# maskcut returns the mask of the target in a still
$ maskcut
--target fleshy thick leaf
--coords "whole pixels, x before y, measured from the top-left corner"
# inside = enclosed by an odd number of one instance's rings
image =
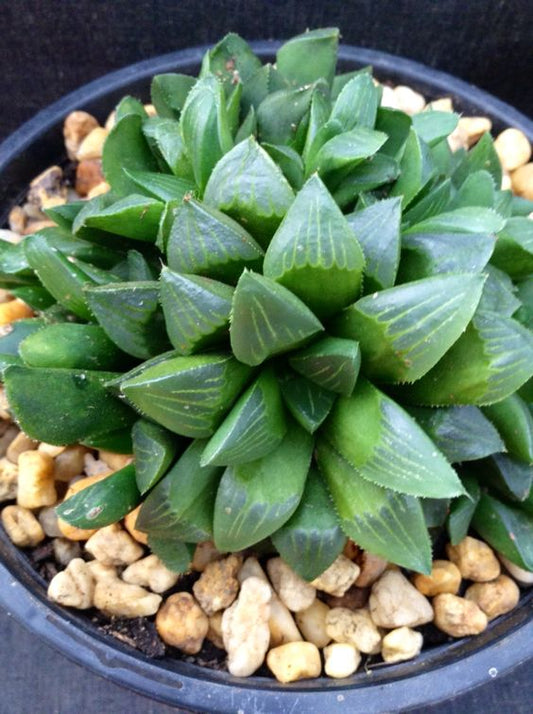
[[[364,160],[374,155],[386,143],[387,135],[382,132],[376,131],[362,126],[358,126],[351,130],[337,135],[325,142],[314,157],[310,157],[306,168],[306,172],[308,176],[317,171],[329,183],[332,173],[341,171],[345,172],[352,169]]]
[[[324,572],[342,551],[347,538],[339,526],[339,520],[331,506],[331,498],[320,474],[312,468],[307,479],[303,496],[298,508],[289,520],[273,534],[272,539],[274,545],[285,562],[299,575],[306,580],[312,580]]]
[[[484,270],[491,257],[495,244],[495,236],[491,234],[473,234],[466,236],[459,233],[415,233],[402,235],[402,250],[399,277],[399,282],[408,282],[435,275],[450,273],[478,273]]]
[[[211,435],[244,386],[250,375],[250,369],[229,356],[221,354],[210,354],[199,356],[169,358],[149,367],[135,376],[125,378],[121,385],[121,392],[141,413],[174,432],[185,436],[203,438]]]
[[[285,523],[295,511],[302,497],[312,455],[313,441],[310,435],[294,424],[279,447],[261,459],[242,465],[228,467],[223,474],[216,497],[214,519],[214,538],[216,547],[223,552],[243,549],[269,536]]]
[[[478,308],[478,312],[496,312],[507,317],[513,316],[521,322],[520,318],[515,314],[520,307],[521,302],[525,302],[522,292],[522,284],[518,287],[518,291],[511,279],[506,273],[489,264],[485,267],[484,272],[487,276]],[[529,323],[523,323],[526,327],[530,327]]]
[[[412,201],[428,183],[435,173],[435,167],[428,147],[412,127],[408,135],[400,164],[401,174],[391,190],[390,196],[402,196],[402,205],[405,209]]]
[[[362,478],[358,470],[341,456],[327,441],[321,440],[317,447],[317,457],[320,468],[326,479],[344,532],[360,546],[369,552],[416,571],[429,573],[431,569],[431,546],[422,508],[418,499],[381,487]]]
[[[167,349],[169,345],[164,326],[164,319],[159,306],[159,284],[153,281],[140,282],[116,283],[86,289],[85,293],[87,301],[96,318],[110,339],[121,349],[128,354],[144,359],[154,356]]]
[[[196,200],[192,199],[182,202],[175,211],[166,249],[169,267],[177,272],[197,274],[229,282],[236,281],[245,267],[259,267],[263,257],[263,251],[249,233],[235,221],[218,210]]]
[[[172,344],[182,355],[190,354],[207,345],[215,343],[227,335],[232,301],[233,289],[223,283],[200,276],[177,273],[163,266],[161,271],[160,298],[165,319],[167,333]]]
[[[288,88],[284,87],[270,93],[262,99],[257,108],[257,116],[258,132],[262,142],[266,142],[274,144],[286,144],[298,149],[298,129],[305,129],[306,120],[312,99],[316,91],[322,91],[327,97],[328,91],[326,83],[319,80],[318,82],[298,88]]]
[[[199,542],[212,539],[213,508],[222,469],[211,466],[204,467],[200,465],[200,458],[206,443],[204,440],[196,440],[186,449],[172,468],[149,494],[142,506],[136,524],[137,528],[148,533],[150,537],[168,537],[187,542]]]
[[[214,75],[207,75],[196,82],[188,95],[183,108],[180,124],[184,143],[192,164],[193,171],[196,182],[201,192],[203,192],[213,168],[222,156],[231,149],[233,145],[225,99],[224,88]]]
[[[483,494],[475,512],[472,525],[481,537],[498,552],[502,554],[518,566],[527,570],[533,571],[533,539],[531,533],[531,516],[515,507],[509,506],[487,494]]]
[[[384,382],[399,382],[416,380],[428,372],[459,338],[472,317],[480,298],[484,280],[482,275],[463,274],[432,277],[395,287],[364,297],[343,312],[334,322],[334,332],[340,336],[356,340],[360,343],[365,374]]]
[[[438,405],[471,404],[486,405],[498,402],[512,394],[533,375],[533,333],[513,319],[492,312],[478,312],[464,333],[437,364],[420,380],[401,390],[401,397],[409,403],[423,405]]]
[[[195,81],[192,76],[176,73],[166,73],[153,76],[151,83],[151,101],[160,117],[174,119],[179,119],[182,110],[188,95]]]
[[[533,465],[503,453],[493,455],[480,464],[480,483],[485,487],[489,487],[499,493],[507,500],[525,502],[532,490],[533,476]]]
[[[497,213],[493,209],[474,206],[468,206],[430,217],[411,227],[404,232],[408,235],[414,233],[457,233],[461,234],[496,233],[501,230],[505,224],[505,220]]]
[[[494,425],[504,440],[506,449],[510,455],[529,463],[533,463],[533,417],[530,410],[524,400],[515,393],[500,402],[484,407],[483,412]]]
[[[65,254],[49,244],[43,236],[36,235],[24,241],[26,255],[30,264],[45,287],[59,303],[79,317],[86,320],[91,319],[92,313],[88,305],[83,288],[88,285],[93,286],[101,282],[109,282],[113,276],[90,265]]]
[[[299,424],[310,433],[314,433],[321,425],[327,417],[336,399],[335,394],[322,388],[303,377],[291,377],[283,381],[282,388],[282,394],[285,404],[292,415]]]
[[[134,464],[130,464],[80,491],[63,502],[56,510],[58,516],[70,524],[79,528],[86,529],[100,528],[115,523],[120,520],[137,506],[140,500],[140,494],[136,484]]]
[[[504,450],[505,446],[499,434],[489,420],[485,417],[480,409],[470,406],[440,408],[414,407],[408,408],[408,412],[424,430],[450,463],[476,460]]]
[[[533,221],[524,217],[517,217],[508,219],[499,235],[491,262],[498,268],[504,271],[512,278],[528,277],[533,271]]]
[[[231,93],[235,86],[236,81],[240,80],[244,84],[248,83],[253,76],[262,66],[260,59],[254,54],[247,42],[235,33],[228,33],[225,37],[206,53],[202,65],[201,77],[207,72],[216,75],[226,88],[227,93]]]
[[[85,370],[32,368],[21,366],[11,366],[5,372],[4,382],[10,406],[21,429],[32,439],[58,445],[73,444],[98,435],[131,426],[135,413],[105,389],[104,383],[117,375],[115,373]]]
[[[132,194],[116,202],[97,213],[93,213],[85,218],[84,225],[88,227],[97,228],[101,230],[137,240],[151,242],[155,241],[159,223],[164,206],[162,202],[152,198],[141,196],[137,194]]]
[[[157,162],[149,147],[142,130],[143,119],[137,114],[128,114],[115,124],[108,136],[104,145],[102,162],[102,166],[105,178],[117,195],[125,196],[136,191],[136,185],[127,176],[123,169],[138,171],[157,171]]]
[[[493,139],[489,133],[485,133],[472,149],[466,153],[455,169],[453,176],[454,183],[458,186],[462,185],[469,175],[473,174],[481,170],[486,170],[492,176],[495,186],[501,186],[502,174],[501,162],[495,149]]]
[[[19,351],[22,358],[27,365],[33,367],[48,367],[103,370],[113,370],[121,368],[128,363],[128,359],[106,335],[103,329],[97,325],[69,323],[46,325],[41,329],[28,335],[19,345]],[[0,340],[0,353],[3,345]]]
[[[154,486],[165,473],[175,457],[180,441],[176,436],[151,421],[140,419],[134,425],[132,430],[133,450],[135,461],[136,480],[139,491],[144,494]]]
[[[419,136],[430,146],[434,145],[451,134],[458,125],[459,118],[457,114],[451,112],[435,111],[425,111],[412,116],[413,127]]]
[[[401,207],[399,197],[380,201],[368,207],[350,214],[346,218],[363,250],[366,264],[364,285],[365,293],[392,287],[395,281],[400,257],[400,233]]]
[[[360,379],[352,396],[338,399],[321,432],[322,438],[329,442],[339,455],[352,466],[360,477],[382,487],[392,489],[401,493],[432,498],[444,498],[459,495],[463,492],[459,479],[445,458],[417,423],[395,402],[364,380]]]
[[[156,555],[169,570],[179,574],[184,573],[190,570],[190,565],[193,558],[195,548],[194,544],[187,544],[171,536],[165,537],[157,536],[153,535],[148,537],[148,544],[150,551]]]
[[[303,350],[295,353],[289,360],[291,367],[298,372],[321,387],[330,391],[348,396],[352,394],[358,377],[361,361],[360,349],[358,343],[352,340],[330,337],[326,337]]]
[[[352,230],[319,177],[315,175],[308,180],[295,199],[266,251],[263,269],[264,275],[275,280],[286,287],[297,296],[320,318],[335,313],[355,300],[359,296],[364,264],[363,253]]]
[[[222,466],[242,464],[262,458],[279,446],[287,430],[287,426],[277,379],[271,370],[265,370],[258,378],[242,395],[209,441],[203,453],[201,461],[202,465],[208,464]]]
[[[194,175],[192,166],[184,145],[179,122],[172,119],[166,119],[159,117],[151,117],[144,122],[142,130],[154,154],[158,159],[164,170],[168,170],[176,176],[190,182],[194,182]],[[142,168],[128,168],[127,171],[142,171],[147,170]]]
[[[462,482],[467,492],[467,495],[461,496],[451,502],[449,515],[447,521],[447,528],[451,544],[456,545],[460,542],[467,536],[473,516],[481,495],[481,491],[477,479],[470,474],[461,474]]]
[[[384,187],[397,179],[400,172],[398,162],[392,158],[381,153],[377,154],[363,161],[350,171],[338,184],[332,187],[334,199],[343,210],[354,202],[361,193]]]
[[[154,172],[142,171],[130,171],[126,170],[125,173],[137,186],[146,195],[160,201],[167,201],[183,199],[186,194],[194,191],[195,187],[194,183],[188,180],[173,175]],[[122,234],[118,231],[114,231],[120,234]]]
[[[292,85],[299,86],[306,85],[324,77],[330,86],[334,77],[337,58],[337,51],[339,39],[339,30],[333,27],[309,31],[292,38],[281,46],[276,55],[276,64],[279,71]]]
[[[245,227],[263,247],[267,245],[295,197],[293,191],[280,169],[254,138],[250,137],[236,146],[219,161],[212,173],[206,188],[204,198],[205,202],[229,215]]]
[[[298,347],[323,330],[322,325],[312,312],[294,295],[286,288],[268,278],[245,270],[238,283],[233,298],[230,332],[232,350],[239,361],[252,366],[258,365],[271,356]]]

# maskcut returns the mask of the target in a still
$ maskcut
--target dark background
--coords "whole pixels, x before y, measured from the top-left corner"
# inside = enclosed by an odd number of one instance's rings
[[[344,42],[400,54],[454,74],[499,96],[531,116],[533,112],[533,3],[528,0],[314,0],[115,0],[0,0],[0,139],[41,108],[82,84],[105,73],[136,61],[189,46],[215,42],[230,29],[249,39],[287,38],[308,28],[335,25],[341,28]]]
[[[456,75],[487,90],[533,117],[533,0],[339,0],[316,2],[289,0],[115,0],[111,2],[79,0],[0,0],[0,140],[40,109],[89,80],[133,62],[189,46],[216,42],[226,31],[234,30],[248,39],[286,38],[312,27],[335,25],[340,26],[344,42],[402,55]],[[0,714],[167,714],[174,710],[126,691],[87,672],[58,655],[0,612],[0,671],[4,673]],[[487,714],[529,714],[533,692],[532,666],[526,664],[508,675],[431,710],[432,714],[469,714],[483,711]]]

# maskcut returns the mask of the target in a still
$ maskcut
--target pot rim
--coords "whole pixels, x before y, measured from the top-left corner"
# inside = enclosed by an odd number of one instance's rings
[[[369,714],[435,703],[482,684],[533,657],[533,619],[531,613],[533,590],[523,597],[520,607],[493,623],[483,634],[430,649],[413,661],[373,669],[369,675],[362,672],[343,680],[322,679],[297,682],[287,686],[257,676],[244,679],[177,660],[152,660],[117,641],[111,641],[96,630],[83,616],[65,610],[46,600],[46,583],[32,568],[27,558],[10,543],[4,533],[0,531],[0,604],[28,629],[74,661],[111,680],[160,701],[204,711],[223,712],[248,711],[287,712],[297,708],[308,713],[329,711],[348,712],[363,710]],[[30,163],[29,150],[50,132],[56,133],[66,115],[76,109],[87,108],[114,94],[124,93],[128,87],[155,74],[198,66],[208,45],[154,57],[110,73],[79,88],[39,112],[0,144],[0,175],[10,171],[19,159]],[[428,96],[452,96],[462,110],[491,117],[497,126],[513,126],[520,129],[533,141],[533,122],[506,103],[462,80],[408,59],[361,47],[340,45],[339,65],[361,67],[371,63],[378,77],[400,81]],[[264,59],[272,56],[281,43],[269,40],[250,43],[255,52]]]

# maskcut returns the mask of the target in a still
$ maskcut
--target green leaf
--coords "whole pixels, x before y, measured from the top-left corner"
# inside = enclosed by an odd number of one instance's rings
[[[505,504],[487,494],[483,494],[475,512],[472,525],[480,536],[484,540],[496,550],[518,566],[527,570],[533,571],[533,540],[531,528],[531,516],[516,508]]]
[[[420,501],[422,508],[426,525],[428,529],[433,529],[440,528],[445,524],[449,511],[451,499],[424,499]]]
[[[282,388],[282,394],[285,404],[292,415],[303,428],[310,433],[314,433],[322,424],[331,410],[336,398],[335,394],[322,388],[310,381],[302,377],[290,377],[283,381]]]
[[[115,283],[86,289],[85,294],[89,305],[97,320],[111,340],[126,353],[145,360],[167,349],[169,345],[165,331],[163,315],[159,307],[159,284],[154,281]]]
[[[232,302],[233,288],[220,282],[205,277],[174,272],[163,265],[160,282],[160,298],[166,325],[166,330],[172,344],[180,354],[190,354],[208,345],[218,342],[228,334],[230,312]]]
[[[157,171],[157,162],[149,147],[142,130],[143,119],[138,114],[127,114],[113,126],[104,145],[102,161],[102,167],[105,178],[117,195],[125,196],[136,191],[136,186],[125,174],[124,169],[146,171]]]
[[[405,226],[415,225],[420,222],[439,214],[443,213],[449,206],[451,200],[452,186],[450,178],[437,183],[435,187],[426,186],[426,190],[421,191],[412,203],[410,208],[406,211],[402,217],[403,222]]]
[[[241,104],[243,114],[245,114],[253,107],[256,113],[259,106],[268,95],[288,87],[287,81],[275,67],[271,63],[267,63],[256,70],[252,76],[244,83]]]
[[[45,324],[44,320],[39,318],[29,318],[18,320],[12,323],[7,331],[4,327],[0,334],[0,355],[7,355],[18,356],[20,344],[31,335],[42,329]]]
[[[146,120],[147,116],[148,116],[141,101],[131,96],[124,96],[117,105],[115,109],[115,122],[117,122],[129,114],[135,114]]]
[[[127,406],[106,391],[103,383],[116,376],[115,373],[85,370],[36,368],[21,366],[11,366],[5,372],[4,381],[9,404],[21,429],[32,439],[58,445],[73,444],[94,436],[131,426],[135,415]]]
[[[78,492],[59,505],[56,510],[57,515],[71,525],[84,529],[91,529],[104,527],[120,520],[137,506],[140,500],[140,494],[136,484],[135,475],[135,468],[133,464],[129,464],[118,471]]]
[[[358,476],[379,486],[410,495],[434,498],[445,498],[464,493],[459,479],[445,458],[417,423],[395,402],[364,380],[359,379],[352,397],[339,397],[320,434],[356,472]]]
[[[253,137],[249,138],[237,145],[219,161],[212,173],[205,191],[204,202],[226,213],[246,228],[263,247],[267,246],[270,239],[282,220],[294,198],[292,189],[280,169]]]
[[[304,180],[304,167],[300,154],[290,147],[285,145],[276,145],[263,142],[262,147],[280,168],[293,189],[298,190],[302,187]]]
[[[26,286],[12,287],[10,288],[10,292],[13,296],[18,298],[29,305],[34,311],[43,311],[55,304],[55,300],[53,297],[44,287],[35,285],[24,285]]]
[[[185,543],[174,537],[148,536],[148,544],[150,551],[156,555],[170,571],[181,574],[189,571],[191,562],[193,558],[195,546],[190,544]]]
[[[447,522],[447,528],[450,539],[452,545],[456,545],[460,542],[467,536],[473,516],[481,495],[481,491],[476,478],[469,474],[462,474],[462,481],[467,493],[467,494],[453,500],[450,506],[450,510]]]
[[[175,210],[166,248],[169,267],[177,272],[197,274],[227,282],[235,282],[245,267],[259,267],[263,258],[263,250],[247,231],[235,221],[216,209],[208,206],[193,199],[189,199],[181,203]]]
[[[82,238],[78,235],[74,236],[70,230],[54,226],[45,228],[38,231],[31,236],[25,239],[20,245],[25,247],[38,238],[40,242],[45,242],[52,248],[56,248],[64,254],[88,263],[97,267],[107,269],[112,268],[121,258],[121,252],[120,252],[108,245],[98,245]],[[90,202],[86,201],[85,205],[87,208]],[[107,241],[109,244],[109,236],[107,236]]]
[[[372,75],[372,67],[368,65],[360,69],[338,74],[336,74],[333,80],[331,90],[331,97],[334,101],[338,97],[345,85],[356,76],[360,74]]]
[[[130,455],[132,452],[131,427],[128,427],[84,438],[81,444],[93,449],[102,449],[116,453]]]
[[[242,83],[238,81],[233,83],[231,92],[226,102],[226,106],[230,131],[232,136],[235,136],[239,127],[240,111],[240,104],[242,93]]]
[[[435,111],[425,111],[412,116],[412,121],[413,127],[417,133],[429,146],[433,146],[450,135],[458,125],[459,117],[457,114],[451,112]]]
[[[431,546],[422,509],[418,499],[379,486],[361,477],[359,471],[350,464],[325,440],[320,440],[317,446],[317,457],[320,468],[326,479],[343,531],[361,547],[370,552],[402,566],[416,571],[429,573],[431,569]]]
[[[172,434],[158,425],[145,419],[139,419],[134,425],[132,430],[133,450],[135,461],[136,480],[138,489],[143,495],[153,487],[163,476],[174,459],[178,448],[181,442]]]
[[[214,539],[217,549],[223,552],[244,549],[268,537],[286,522],[295,511],[302,497],[312,455],[313,441],[310,435],[294,424],[290,426],[287,435],[278,448],[262,458],[246,464],[227,467],[222,476],[216,498],[214,516]]]
[[[359,296],[364,264],[363,253],[352,230],[319,177],[315,174],[306,183],[297,195],[279,228],[274,235],[265,255],[263,273],[287,288],[298,297],[319,317],[325,317],[335,313],[355,300]]]
[[[409,205],[412,201],[428,183],[435,173],[435,167],[428,146],[418,136],[415,130],[411,126],[400,163],[401,174],[390,192],[390,196],[401,196],[403,208]]]
[[[69,201],[68,203],[55,205],[42,210],[50,219],[56,223],[58,227],[71,231],[74,220],[79,212],[84,206],[86,202],[85,200],[78,200],[74,201]]]
[[[358,343],[352,340],[332,337],[326,337],[301,351],[295,353],[289,360],[291,367],[305,377],[324,389],[347,396],[351,395],[355,387],[361,363],[361,356]]]
[[[200,460],[203,466],[208,464],[222,466],[243,464],[263,457],[278,447],[286,433],[287,426],[277,380],[271,370],[265,370],[251,386],[243,393],[209,441]]]
[[[483,408],[484,413],[496,428],[505,442],[505,450],[518,459],[529,463],[533,463],[533,417],[525,401],[516,394],[511,394],[509,397],[495,404],[490,405]]]
[[[238,81],[247,84],[262,66],[260,59],[254,54],[247,42],[235,33],[229,33],[216,45],[207,52],[203,60],[201,76],[208,72],[214,74],[222,83],[228,93],[232,91]]]
[[[48,244],[44,237],[37,234],[24,241],[27,258],[44,286],[60,304],[79,317],[87,320],[91,319],[92,314],[87,302],[83,288],[86,284],[92,286],[96,284],[97,269],[88,264],[66,255],[56,248]],[[99,280],[108,282],[113,276],[100,270]]]
[[[322,325],[312,312],[295,296],[288,289],[268,278],[250,271],[244,271],[237,285],[233,298],[230,333],[232,351],[240,362],[253,366],[260,364],[269,357],[298,347],[323,330]]]
[[[355,200],[361,193],[381,187],[392,182],[398,178],[400,171],[397,161],[379,152],[373,156],[361,162],[333,188],[333,196],[336,202],[341,208],[345,208]]]
[[[179,119],[187,97],[191,89],[195,82],[195,78],[188,75],[173,73],[158,74],[152,78],[150,91],[151,93],[151,101],[160,117],[175,119]]]
[[[486,405],[498,402],[512,394],[533,375],[533,334],[514,320],[496,313],[478,312],[463,334],[434,368],[418,381],[401,390],[402,399],[406,399],[409,404],[432,405],[474,404]]]
[[[20,344],[19,349],[20,355],[27,365],[33,367],[48,367],[103,370],[118,370],[130,361],[110,340],[99,325],[92,325],[69,323],[46,325],[36,332],[29,334]],[[0,353],[2,350],[2,341],[0,341]]]
[[[495,207],[496,194],[494,181],[491,175],[487,171],[481,170],[469,175],[459,189],[455,196],[451,207],[456,208],[472,206],[482,206],[488,208]]]
[[[489,486],[491,490],[497,491],[507,500],[525,502],[532,490],[533,476],[533,465],[503,453],[493,455],[479,466],[480,472],[480,483],[485,487]]]
[[[85,226],[96,228],[140,241],[155,242],[160,218],[164,208],[163,203],[157,200],[134,194],[120,200],[105,208],[98,213],[94,213],[86,218],[84,222]]]
[[[533,222],[530,218],[517,217],[508,219],[498,236],[494,253],[491,262],[498,268],[504,271],[513,279],[528,277],[533,270]]]
[[[154,270],[154,266],[147,261],[143,254],[135,250],[129,250],[127,253],[127,277],[129,282],[141,282],[154,280],[156,276],[156,270]]]
[[[401,207],[399,198],[381,200],[366,208],[350,214],[346,218],[363,250],[366,264],[364,286],[366,294],[394,286],[400,257],[400,233]]]
[[[288,521],[272,535],[272,541],[283,560],[301,577],[309,581],[317,577],[325,571],[342,551],[347,538],[340,527],[338,518],[331,507],[331,499],[321,476],[316,470],[311,469],[307,479],[303,496],[298,508]]]
[[[332,122],[328,122],[331,112],[331,103],[330,98],[327,94],[323,92],[323,88],[319,86],[313,92],[309,112],[309,120],[302,155],[305,164],[308,163],[310,155],[314,155],[323,144],[330,138],[341,131],[340,125]]]
[[[483,276],[474,274],[448,275],[424,279],[385,290],[362,298],[343,312],[334,322],[334,333],[340,336],[359,341],[361,349],[365,374],[387,382],[400,382],[418,380],[435,365],[460,337],[473,315],[480,298],[484,280]]]
[[[121,385],[121,392],[140,412],[173,432],[194,438],[210,436],[214,432],[224,415],[238,396],[250,376],[250,369],[229,356],[221,353],[197,356],[185,357],[181,356],[168,358],[149,367],[133,376],[126,375]]]
[[[408,139],[415,140],[410,134],[412,125],[412,121],[411,117],[401,111],[385,107],[378,107],[375,129],[383,132],[389,137],[381,149],[382,153],[395,159],[400,160],[405,150]]]
[[[193,170],[182,139],[180,125],[176,120],[151,117],[143,123],[143,133],[154,153],[163,164],[163,168],[167,167],[176,176],[188,181],[194,182]]]
[[[125,170],[126,175],[148,196],[163,202],[174,200],[182,200],[187,193],[194,191],[195,187],[191,181],[174,175],[144,171],[131,171]],[[122,235],[120,231],[114,231]],[[143,216],[144,221],[147,216]]]
[[[339,29],[331,27],[308,31],[291,39],[280,47],[276,54],[276,66],[283,76],[294,86],[303,86],[324,77],[330,86],[334,77],[337,59],[337,53],[339,38]]]
[[[514,315],[520,306],[523,297],[521,286],[519,286],[518,295],[519,299],[515,295],[516,289],[510,277],[502,271],[489,264],[485,267],[484,272],[487,276],[478,308],[479,312],[486,311],[495,312],[508,317],[514,316],[521,322],[517,315]],[[524,326],[529,327],[529,325],[526,321]]]
[[[506,449],[499,434],[489,420],[483,415],[482,411],[474,406],[469,406],[438,408],[418,407],[411,407],[406,410],[412,416],[446,457],[450,463],[456,463],[475,460]]]
[[[254,108],[251,106],[235,135],[235,145],[251,137],[257,137],[257,121]]]
[[[500,161],[497,153],[494,148],[494,143],[490,133],[485,133],[472,149],[465,154],[456,167],[453,176],[453,180],[456,186],[461,186],[469,175],[481,170],[485,170],[492,176],[495,186],[501,186],[502,176],[502,170]]]
[[[479,273],[485,269],[492,255],[496,241],[494,235],[484,233],[467,235],[459,233],[422,233],[403,233],[401,243],[402,250],[398,282],[408,282],[437,275],[449,273]]]
[[[200,459],[206,443],[204,440],[196,440],[186,449],[172,468],[149,494],[142,506],[136,524],[137,529],[147,532],[150,536],[171,537],[182,541],[199,542],[211,539],[214,503],[222,469],[211,466],[201,466]]]
[[[210,175],[215,165],[223,155],[231,149],[233,145],[226,105],[223,85],[212,74],[196,81],[188,95],[183,109],[180,123],[184,143],[192,164],[194,176],[200,191],[204,191]]]
[[[333,172],[344,172],[343,179],[347,171],[352,169],[366,159],[374,155],[383,146],[387,139],[387,135],[382,132],[372,130],[362,126],[357,126],[351,130],[337,135],[325,142],[315,156],[310,158],[306,168],[306,176],[310,175],[316,171],[328,182],[328,176]]]
[[[333,106],[330,119],[336,122],[342,127],[341,131],[349,131],[358,126],[373,129],[376,122],[377,112],[379,104],[379,89],[375,86],[370,73],[360,73],[347,82],[338,96]]]
[[[263,99],[257,108],[257,119],[259,135],[262,141],[274,144],[286,144],[293,145],[296,141],[298,128],[307,116],[314,93],[319,90],[327,96],[328,92],[325,82],[319,81],[315,84],[311,84],[298,88],[283,88],[269,94]]]
[[[415,233],[452,233],[465,234],[496,233],[502,229],[506,221],[492,209],[478,206],[469,206],[464,208],[460,208],[428,218],[415,225],[410,226],[404,233],[408,235]]]

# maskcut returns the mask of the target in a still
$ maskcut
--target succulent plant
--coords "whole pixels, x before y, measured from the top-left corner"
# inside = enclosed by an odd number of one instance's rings
[[[194,543],[211,538],[222,552],[272,545],[301,576],[312,580],[339,555],[348,536],[364,548],[409,569],[429,572],[433,530],[446,525],[453,543],[462,539],[470,527],[517,565],[533,570],[533,331],[533,222],[527,217],[533,205],[501,189],[501,166],[488,133],[471,150],[452,153],[446,140],[457,124],[457,114],[427,110],[413,117],[380,105],[381,89],[367,68],[335,76],[339,31],[325,28],[294,37],[278,50],[275,64],[262,64],[244,40],[231,33],[204,56],[199,79],[174,73],[155,76],[150,92],[157,114],[149,117],[140,101],[126,96],[116,108],[116,121],[104,146],[103,167],[110,193],[47,210],[56,224],[1,250],[1,284],[35,308],[37,317],[17,322],[0,343],[3,377],[12,414],[28,436],[54,444],[78,443],[135,455],[135,463],[80,492],[59,507],[60,516],[76,526],[95,528],[118,520],[143,501],[136,526],[147,533],[150,547],[175,571],[187,568]]]

